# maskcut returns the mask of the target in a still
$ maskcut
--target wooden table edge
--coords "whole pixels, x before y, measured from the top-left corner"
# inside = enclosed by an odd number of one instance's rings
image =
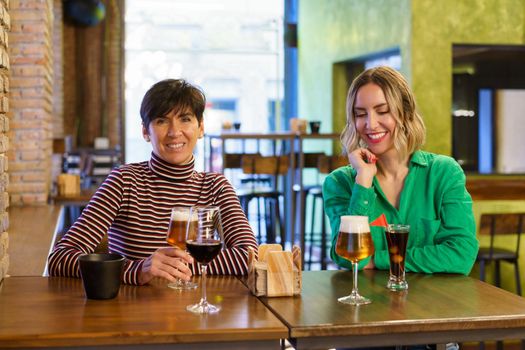
[[[293,336],[288,339],[291,344],[298,350],[312,349],[348,347],[359,347],[409,345],[434,344],[444,344],[453,342],[486,341],[491,340],[518,339],[522,338],[525,331],[525,326],[512,328],[456,330],[426,331],[404,332],[386,334],[376,334],[336,335],[330,334],[305,337]]]
[[[57,334],[51,334],[41,335],[37,334],[20,336],[0,336],[0,349],[7,348],[40,347],[71,346],[71,347],[84,346],[153,344],[188,345],[210,343],[209,338],[205,339],[192,333],[154,332],[140,332],[131,331],[127,332],[118,332],[70,334],[65,335]],[[250,330],[236,330],[230,333],[218,332],[210,332],[214,342],[223,343],[243,343],[248,344],[254,342],[277,342],[288,337],[288,330],[285,326],[272,329],[267,329],[261,332]],[[259,335],[254,339],[253,334]],[[243,336],[249,333],[250,337]]]

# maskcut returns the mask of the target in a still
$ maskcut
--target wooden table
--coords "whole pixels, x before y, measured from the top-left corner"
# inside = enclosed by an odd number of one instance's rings
[[[85,189],[81,189],[80,193],[76,195],[70,196],[64,196],[58,195],[52,198],[53,203],[56,205],[60,205],[64,207],[64,229],[66,230],[77,220],[80,215],[82,211],[87,205],[92,197],[95,193],[98,188],[94,187],[92,187]]]
[[[359,292],[373,300],[371,304],[357,307],[338,303],[337,298],[349,294],[351,290],[351,273],[347,271],[315,271],[303,273],[303,288],[301,296],[282,298],[264,298],[260,299],[290,328],[289,341],[298,349],[324,349],[338,347],[366,347],[394,345],[439,344],[454,342],[511,339],[522,339],[525,334],[525,298],[521,297],[472,278],[458,275],[434,275],[408,274],[409,289],[407,293],[391,292],[385,288],[388,273],[384,271],[370,271],[359,271]]]
[[[87,189],[82,189],[78,195],[70,196],[66,196],[58,195],[52,198],[53,202],[58,205],[69,205],[86,206],[89,202],[91,198],[94,194],[98,188],[89,188]]]
[[[153,285],[143,286],[122,285],[118,297],[111,300],[85,300],[81,279],[55,277],[7,277],[0,286],[0,348],[73,347],[112,346],[111,349],[134,345],[133,348],[156,349],[162,348],[177,349],[268,349],[280,347],[280,339],[288,336],[288,330],[235,276],[214,276],[207,279],[208,297],[211,302],[222,304],[222,310],[217,314],[204,316],[196,315],[186,311],[185,306],[196,302],[200,299],[200,290],[180,292],[168,288],[165,281],[157,281]]]

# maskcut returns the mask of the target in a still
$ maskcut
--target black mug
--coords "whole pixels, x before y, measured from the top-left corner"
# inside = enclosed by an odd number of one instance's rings
[[[81,255],[79,259],[80,270],[86,296],[89,299],[110,299],[115,298],[118,294],[120,286],[125,259],[123,255],[110,253],[94,253]]]
[[[312,134],[318,134],[320,130],[321,121],[312,121],[308,124],[310,124],[310,129]]]

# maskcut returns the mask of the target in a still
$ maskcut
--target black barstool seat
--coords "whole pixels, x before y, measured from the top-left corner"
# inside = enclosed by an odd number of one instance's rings
[[[512,263],[516,260],[516,256],[515,252],[500,248],[494,248],[491,252],[491,248],[479,248],[477,258],[478,262],[480,260],[492,261],[501,260]]]

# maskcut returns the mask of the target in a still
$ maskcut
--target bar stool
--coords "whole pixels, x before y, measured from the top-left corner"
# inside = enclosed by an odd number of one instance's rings
[[[262,184],[266,187],[271,186],[271,179],[267,176],[257,175],[242,174],[245,176],[239,179],[240,185],[244,186],[248,185],[250,190],[253,190],[256,185],[258,189]],[[238,170],[242,168],[242,157],[246,155],[245,153],[225,153],[223,156],[223,162],[222,166],[223,170],[229,169]],[[233,185],[236,187],[236,191],[246,216],[248,217],[248,210],[245,203],[247,190],[243,187],[239,187],[234,184],[234,173],[232,173],[230,177]],[[262,197],[257,197],[257,218],[261,218],[261,209],[260,211]],[[258,232],[257,230],[258,236],[261,231],[261,220],[258,219]]]
[[[306,200],[310,197],[311,199],[311,223],[309,232],[305,230],[304,236],[305,246],[308,246],[308,259],[305,259],[305,269],[308,265],[308,270],[311,270],[312,263],[319,262],[321,266],[321,270],[325,270],[327,266],[327,248],[326,225],[326,216],[324,210],[322,187],[323,186],[320,185],[309,188],[306,194]],[[319,200],[320,202],[320,207],[322,210],[320,232],[316,232],[316,205]],[[314,260],[313,254],[314,246],[320,246],[320,257],[318,261]],[[305,208],[307,204],[305,200]]]
[[[258,242],[262,241],[262,224],[263,218],[265,225],[265,243],[276,243],[277,229],[279,230],[280,243],[284,244],[286,238],[283,221],[281,216],[280,201],[284,194],[279,188],[279,176],[284,175],[289,171],[289,156],[284,155],[270,156],[263,156],[259,154],[244,154],[241,159],[241,166],[243,173],[254,175],[273,175],[273,186],[259,186],[253,181],[250,187],[237,189],[237,194],[241,204],[249,220],[250,220],[249,205],[253,199],[257,199],[257,204]],[[259,200],[263,199],[264,205],[264,214],[260,215],[260,209]]]
[[[500,214],[482,214],[480,220],[479,235],[490,235],[490,243],[488,247],[480,247],[477,256],[477,262],[479,262],[480,274],[480,279],[485,281],[485,270],[486,264],[495,263],[494,284],[499,287],[501,286],[501,275],[500,266],[501,262],[507,262],[514,265],[515,281],[517,294],[521,296],[521,283],[518,260],[519,260],[519,255],[521,234],[525,231],[525,213],[502,213]],[[515,236],[516,242],[516,248],[513,250],[495,246],[495,235],[511,235]]]
[[[313,216],[311,221],[313,226],[311,226],[310,231],[307,231],[306,226],[306,209],[308,206],[308,199],[312,197],[312,205],[315,206],[321,192],[321,185],[319,185],[319,172],[317,172],[317,184],[309,185],[304,185],[294,184],[293,189],[294,195],[296,199],[296,203],[302,203],[302,216],[303,222],[299,221],[300,217],[296,218],[296,224],[299,229],[301,238],[301,248],[303,256],[303,261],[306,268],[306,264],[310,270],[313,260],[311,259],[313,251],[313,245],[305,246],[306,242],[310,242],[310,238],[305,238],[305,235],[314,231],[315,223],[315,219]],[[297,155],[296,164],[300,164],[300,160],[299,157],[302,157],[302,169],[317,169],[318,167],[320,157],[325,156],[325,152],[310,152]],[[309,258],[305,259],[307,250],[309,253]]]
[[[302,236],[302,246],[308,249],[308,257],[304,257],[305,268],[310,269],[313,263],[319,263],[323,271],[327,268],[328,258],[328,241],[326,225],[326,216],[324,210],[324,205],[322,189],[322,185],[315,185],[313,186],[308,186],[303,189],[304,203],[303,210],[303,217],[306,221],[306,210],[308,202],[308,198],[311,198],[310,223],[310,231],[305,230]],[[321,154],[317,156],[317,169],[320,174],[327,174],[342,166],[348,165],[348,160],[346,157]],[[316,231],[316,218],[318,218],[317,204],[320,200],[321,212],[321,226],[320,231]],[[314,248],[319,246],[320,250],[319,259],[314,259]]]

